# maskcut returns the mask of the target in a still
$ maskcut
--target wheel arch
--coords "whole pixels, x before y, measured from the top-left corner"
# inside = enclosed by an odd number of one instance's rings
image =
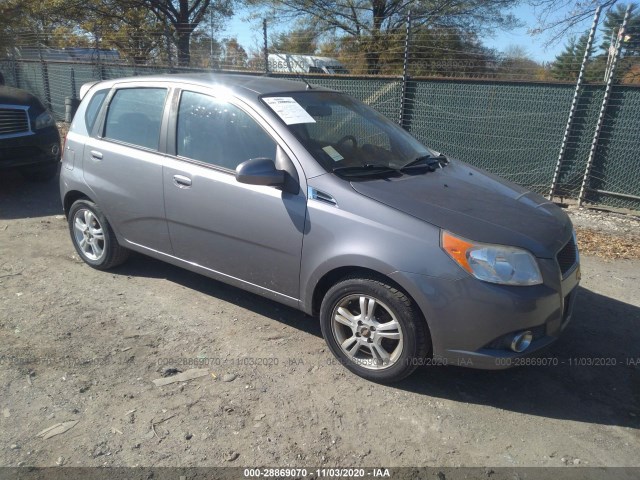
[[[333,269],[325,273],[316,284],[311,295],[310,304],[306,309],[311,315],[316,316],[319,314],[322,300],[330,288],[337,283],[347,278],[367,278],[380,281],[403,292],[413,303],[416,309],[422,317],[422,320],[427,324],[427,328],[429,328],[426,317],[419,304],[409,291],[391,277],[371,268],[359,266],[341,266]]]
[[[426,343],[425,347],[428,356],[433,355],[433,339],[431,335],[431,329],[427,320],[427,316],[420,304],[409,291],[409,289],[404,287],[390,276],[373,269],[359,266],[341,266],[333,269],[325,273],[320,279],[315,286],[311,300],[310,313],[315,316],[319,315],[321,303],[325,295],[332,286],[341,281],[350,278],[366,278],[381,282],[400,291],[413,303],[413,307],[419,317],[415,320],[423,322],[426,329]]]
[[[81,199],[85,199],[93,202],[93,199],[85,193],[78,190],[71,190],[65,194],[63,202],[63,206],[65,217],[69,217],[68,216],[70,209],[74,202]]]

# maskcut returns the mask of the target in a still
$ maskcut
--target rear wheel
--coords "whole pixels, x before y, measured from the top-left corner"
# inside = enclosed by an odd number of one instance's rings
[[[84,262],[96,269],[105,270],[121,264],[128,258],[129,251],[119,245],[114,233],[105,216],[95,203],[84,199],[75,201],[69,211],[68,222],[72,240],[77,252]]]
[[[393,382],[401,380],[412,373],[427,354],[430,343],[426,323],[410,298],[400,290],[381,281],[365,278],[348,278],[338,283],[328,291],[321,305],[320,319],[323,336],[335,356],[350,370],[360,376],[373,381],[382,382]]]

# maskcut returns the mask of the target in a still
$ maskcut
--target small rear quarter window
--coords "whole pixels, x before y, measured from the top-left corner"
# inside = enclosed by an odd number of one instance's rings
[[[94,94],[90,100],[85,112],[85,122],[88,134],[91,134],[101,107],[109,91],[108,89],[104,89],[99,91]]]

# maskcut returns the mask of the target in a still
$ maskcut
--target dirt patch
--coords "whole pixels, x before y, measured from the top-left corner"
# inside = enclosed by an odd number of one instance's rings
[[[333,360],[321,337],[317,320],[273,302],[149,258],[134,255],[128,263],[110,272],[97,272],[80,261],[73,248],[61,209],[57,183],[25,184],[19,176],[0,176],[0,465],[71,466],[510,466],[639,466],[640,422],[640,261],[625,260],[604,261],[584,254],[583,279],[574,316],[563,337],[544,354],[546,364],[496,372],[479,371],[453,367],[423,368],[397,386],[380,386],[352,375]],[[153,380],[169,379],[185,373],[175,382]]]

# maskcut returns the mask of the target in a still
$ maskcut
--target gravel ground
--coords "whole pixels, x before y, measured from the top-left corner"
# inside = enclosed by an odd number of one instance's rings
[[[545,355],[558,365],[488,372],[451,367],[424,368],[396,386],[382,386],[364,381],[334,363],[322,339],[317,321],[292,309],[138,254],[113,272],[97,272],[82,263],[73,250],[61,212],[56,183],[24,184],[19,176],[2,174],[0,181],[0,465],[71,466],[447,466],[640,466],[640,260],[608,260],[583,254],[583,280],[574,318],[561,340]],[[194,369],[205,369],[199,378],[157,386],[152,380]],[[58,424],[58,431],[69,429],[50,438],[41,431]]]
[[[590,209],[578,208],[571,208],[567,210],[577,231],[577,236],[580,249],[583,254],[593,255],[606,259],[616,259],[620,258],[633,259],[640,259],[640,217],[632,215],[626,215]]]

